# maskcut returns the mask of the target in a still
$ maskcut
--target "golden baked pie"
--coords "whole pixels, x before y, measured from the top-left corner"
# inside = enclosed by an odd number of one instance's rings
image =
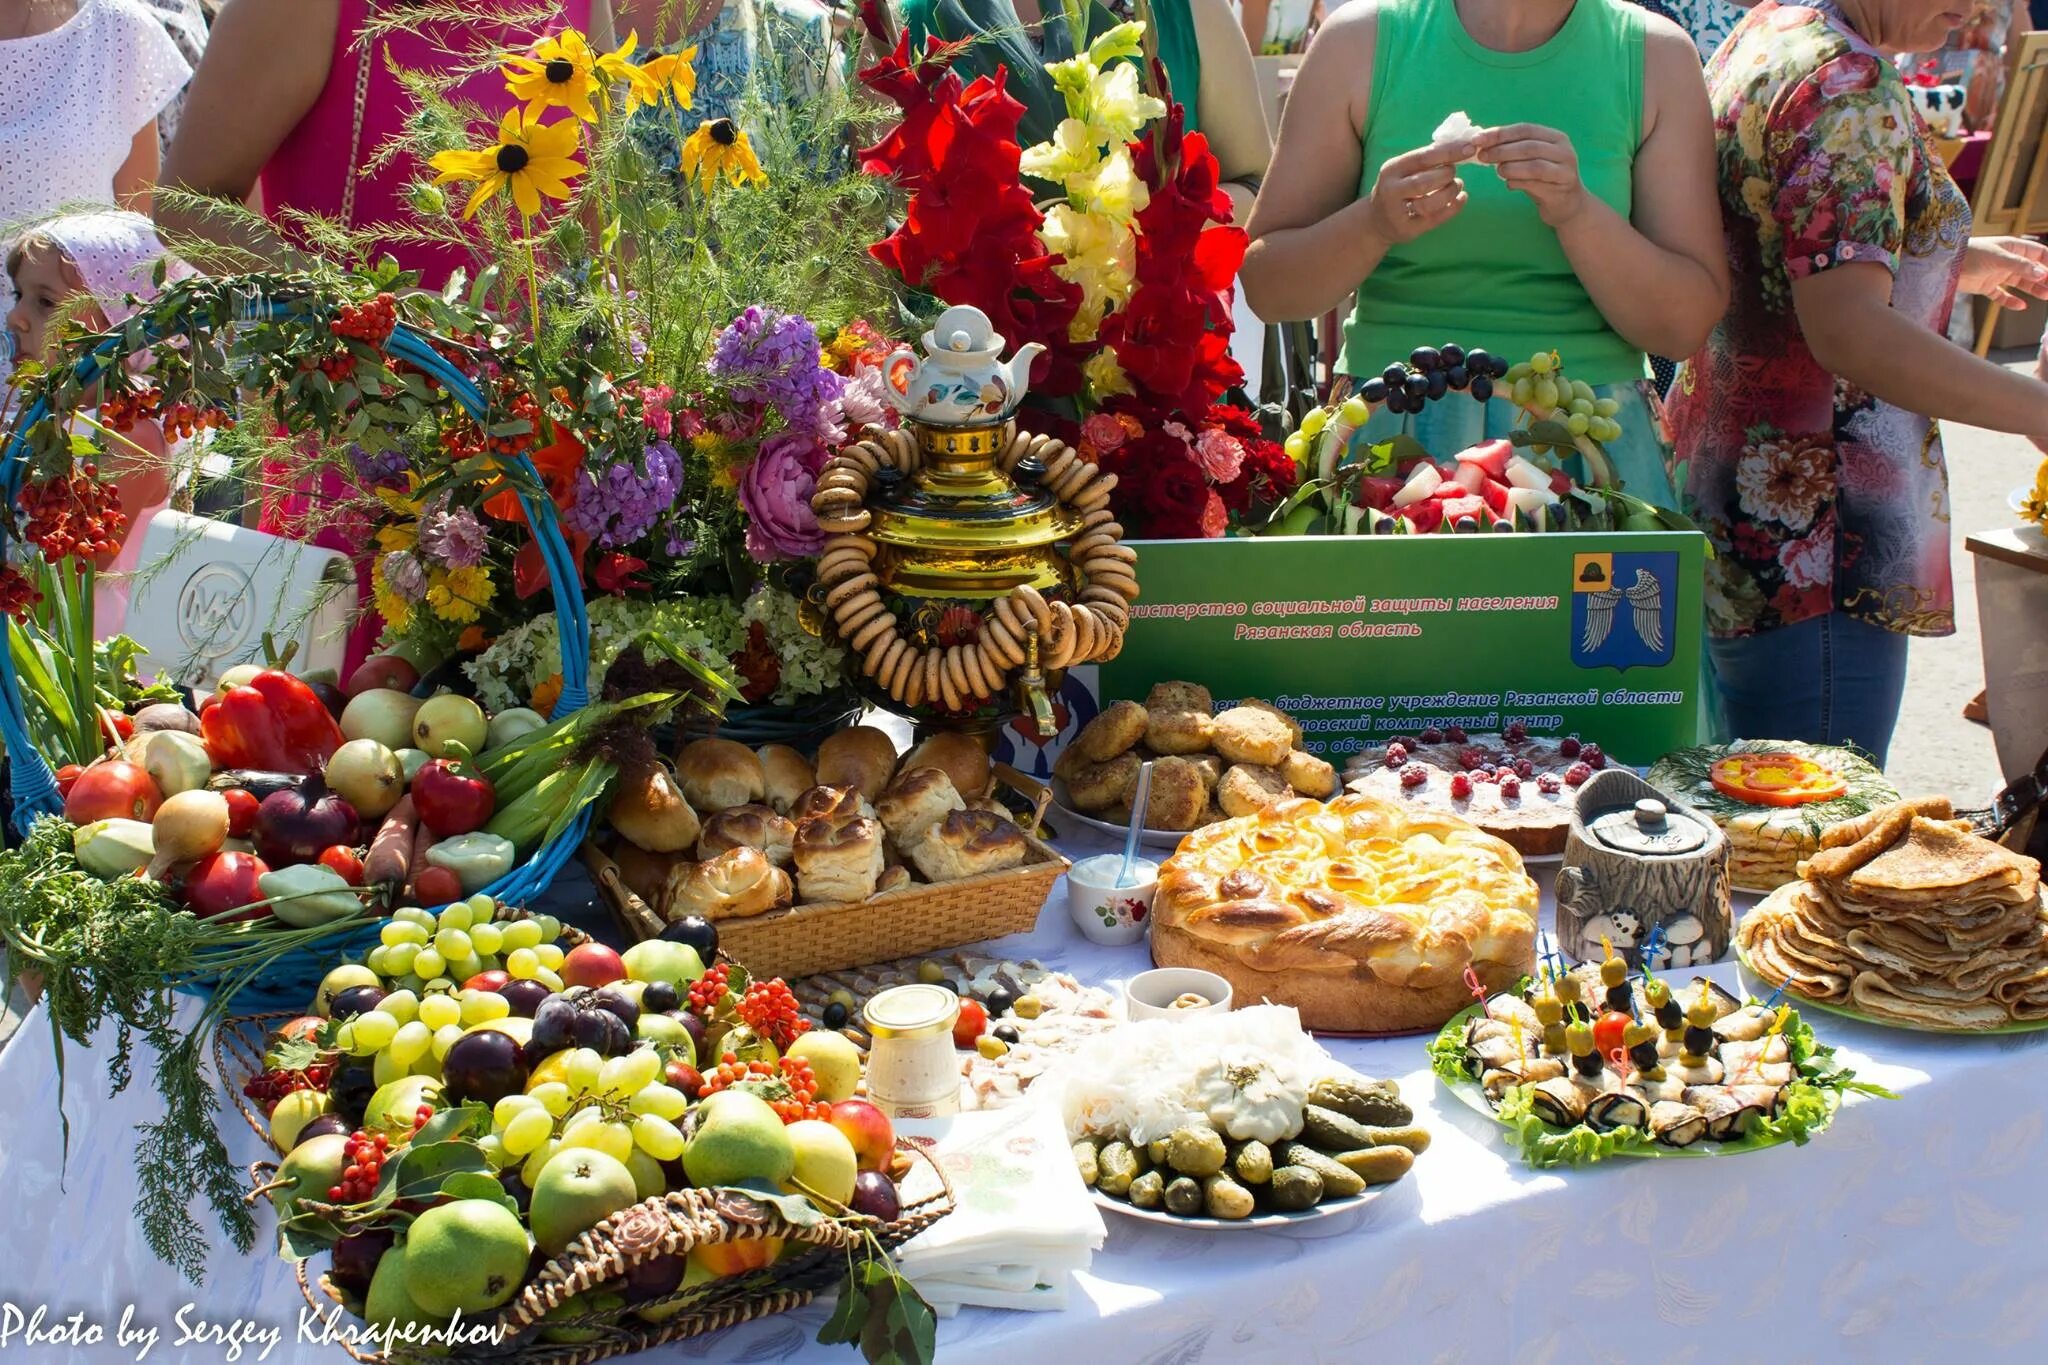
[[[1388,1033],[1438,1027],[1471,1001],[1467,968],[1489,992],[1509,989],[1533,969],[1538,891],[1512,846],[1455,816],[1351,793],[1329,803],[1296,798],[1193,832],[1162,869],[1153,913],[1152,950],[1156,965],[1206,968],[1230,981],[1238,1001],[1292,1004],[1310,1029]]]

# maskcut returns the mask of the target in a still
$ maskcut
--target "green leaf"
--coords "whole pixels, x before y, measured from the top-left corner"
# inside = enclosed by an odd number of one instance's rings
[[[326,1219],[307,1213],[282,1221],[279,1226],[279,1255],[288,1260],[303,1261],[332,1248],[338,1239],[334,1225]]]
[[[398,1160],[391,1163],[378,1192],[382,1196],[388,1184],[394,1199],[426,1198],[439,1193],[443,1183],[449,1176],[464,1171],[488,1174],[491,1168],[481,1150],[471,1141],[454,1140],[423,1144],[416,1141],[404,1148]]]
[[[454,1200],[479,1199],[497,1203],[517,1215],[519,1211],[517,1203],[507,1192],[498,1179],[492,1175],[471,1171],[459,1171],[445,1178],[438,1191],[442,1197]]]
[[[490,1108],[478,1102],[469,1102],[459,1106],[439,1111],[430,1118],[413,1140],[413,1147],[489,1133],[492,1121]]]
[[[851,1270],[840,1283],[834,1310],[815,1338],[819,1345],[851,1344],[862,1340],[862,1331],[871,1308],[865,1284],[857,1283],[855,1271]]]

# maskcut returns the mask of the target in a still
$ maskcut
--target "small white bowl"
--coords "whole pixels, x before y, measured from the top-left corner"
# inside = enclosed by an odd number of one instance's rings
[[[1127,1017],[1133,1021],[1154,1018],[1182,1019],[1205,1013],[1229,1011],[1234,993],[1229,983],[1219,975],[1198,969],[1182,968],[1155,968],[1138,974],[1125,982],[1124,993]],[[1198,1007],[1172,1008],[1172,1002],[1187,994],[1197,995],[1210,1002]]]
[[[1087,858],[1073,865],[1066,876],[1070,917],[1088,941],[1105,946],[1129,946],[1147,937],[1149,919],[1157,887],[1158,864],[1148,859],[1139,858],[1133,867],[1134,883],[1121,887],[1114,885],[1123,860],[1119,853]]]

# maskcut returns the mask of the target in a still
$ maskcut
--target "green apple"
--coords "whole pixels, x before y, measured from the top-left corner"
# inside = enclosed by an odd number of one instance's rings
[[[796,1153],[787,1129],[775,1111],[762,1099],[742,1091],[727,1090],[707,1101],[694,1133],[683,1155],[684,1170],[694,1186],[733,1185],[756,1179],[779,1187],[788,1181],[795,1167]]]
[[[545,1164],[535,1181],[530,1202],[530,1220],[538,1244],[550,1256],[560,1255],[572,1240],[608,1216],[637,1202],[640,1197],[634,1177],[625,1164],[602,1152],[583,1148],[565,1148]]]
[[[451,744],[460,744],[471,754],[481,754],[488,737],[488,721],[481,707],[474,700],[451,693],[443,693],[430,698],[421,704],[412,721],[413,745],[436,758],[449,755]]]
[[[841,1032],[814,1028],[798,1037],[785,1055],[809,1061],[816,1083],[816,1100],[826,1103],[834,1103],[852,1097],[861,1078],[861,1058],[857,1046]]]
[[[448,1316],[455,1313],[480,1314],[508,1303],[518,1291],[527,1271],[531,1249],[529,1238],[517,1215],[493,1199],[459,1199],[427,1210],[414,1221],[407,1236],[408,1285],[415,1302],[428,1312]]]
[[[293,1206],[300,1198],[328,1204],[330,1190],[339,1183],[348,1161],[346,1135],[330,1133],[309,1139],[292,1150],[280,1163],[277,1179],[291,1183],[270,1190],[270,1197],[281,1222],[298,1212]]]
[[[667,981],[683,992],[705,974],[705,968],[698,953],[690,945],[659,939],[650,939],[634,944],[621,955],[630,979],[641,982]]]
[[[827,1212],[835,1212],[852,1201],[858,1172],[856,1155],[850,1141],[832,1124],[818,1120],[803,1120],[787,1126],[786,1132],[794,1153],[793,1174],[785,1181],[788,1192],[813,1194],[823,1201]]]
[[[635,1031],[638,1038],[668,1047],[680,1053],[686,1061],[694,1064],[694,1039],[685,1026],[676,1018],[660,1013],[644,1013],[639,1016]]]

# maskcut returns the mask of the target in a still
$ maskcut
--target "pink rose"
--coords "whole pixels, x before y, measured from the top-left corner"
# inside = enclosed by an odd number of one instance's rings
[[[810,505],[818,470],[827,454],[818,442],[805,434],[780,433],[765,440],[739,482],[738,497],[747,515],[746,544],[749,555],[761,563],[813,555],[823,548],[825,536]]]
[[[1116,415],[1099,412],[1085,419],[1081,429],[1083,438],[1099,453],[1105,454],[1115,451],[1125,443],[1127,433],[1123,424]]]
[[[1219,429],[1210,428],[1202,431],[1195,441],[1196,454],[1210,480],[1218,484],[1234,483],[1241,476],[1245,452],[1242,443],[1235,437]]]

